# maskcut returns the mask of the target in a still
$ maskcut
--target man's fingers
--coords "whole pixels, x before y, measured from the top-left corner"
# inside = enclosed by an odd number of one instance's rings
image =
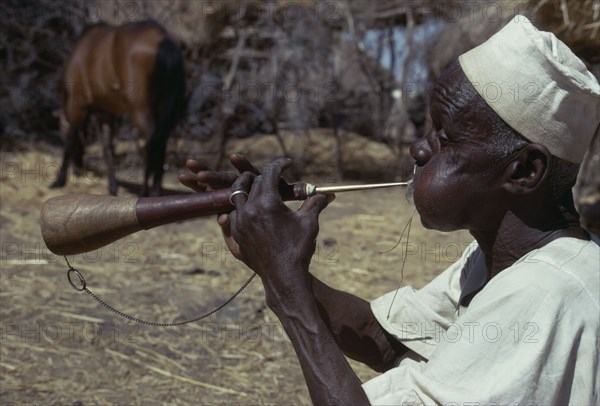
[[[197,192],[202,192],[206,190],[206,185],[199,184],[195,175],[187,173],[184,173],[179,175],[179,180],[181,184]]]
[[[236,153],[231,155],[230,156],[230,161],[235,168],[241,173],[246,172],[250,172],[256,175],[260,175],[260,171],[242,155]]]
[[[289,158],[280,158],[265,167],[263,171],[263,181],[261,184],[261,188],[264,188],[265,191],[270,190],[274,190],[278,192],[280,183],[281,176],[284,171],[291,166],[292,160]]]
[[[255,175],[249,172],[244,172],[238,177],[231,187],[231,191],[230,200],[233,205],[238,209],[247,201],[248,197]]]
[[[235,257],[243,261],[244,259],[239,246],[235,240],[233,236],[232,229],[232,221],[235,221],[235,214],[231,215],[223,214],[218,216],[217,221],[222,231],[223,236],[226,244],[228,248]]]
[[[306,200],[299,209],[298,212],[304,214],[309,214],[318,217],[321,211],[325,209],[329,203],[331,203],[335,198],[335,194],[330,194],[326,195],[316,195]]]
[[[203,183],[210,185],[212,189],[219,189],[229,187],[237,179],[237,175],[234,173],[230,173],[207,171],[201,171],[196,174],[196,178],[198,182]]]
[[[217,217],[217,222],[221,228],[222,232],[225,237],[231,237],[231,229],[230,218],[228,214],[222,214]]]
[[[192,159],[188,159],[186,162],[186,167],[191,171],[195,173],[202,171],[207,171],[211,169],[206,165],[196,160]]]

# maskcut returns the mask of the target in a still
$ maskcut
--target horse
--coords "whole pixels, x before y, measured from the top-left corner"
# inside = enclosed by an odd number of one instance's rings
[[[64,145],[63,160],[56,179],[50,187],[64,187],[71,159],[80,170],[83,165],[85,142],[81,134],[90,113],[100,113],[104,118],[117,114],[127,113],[135,126],[146,141],[144,151],[145,169],[141,195],[160,196],[168,137],[181,117],[185,103],[185,91],[183,59],[180,49],[162,26],[155,21],[148,20],[115,26],[99,23],[87,28],[77,41],[66,63],[62,86],[62,106],[60,110],[60,134]],[[107,164],[109,181],[108,189],[110,194],[117,195],[112,134],[105,126],[101,139]],[[148,179],[153,176],[152,188],[148,194]]]

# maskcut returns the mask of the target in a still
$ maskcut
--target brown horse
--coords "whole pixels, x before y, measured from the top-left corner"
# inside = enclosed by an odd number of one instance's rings
[[[77,167],[81,168],[84,149],[84,141],[80,133],[90,113],[95,112],[104,115],[127,113],[146,141],[144,153],[145,167],[144,181],[141,190],[142,195],[148,195],[148,178],[153,175],[151,195],[160,195],[167,140],[181,115],[184,108],[184,72],[181,52],[162,26],[152,20],[129,23],[116,27],[105,24],[98,24],[88,28],[77,42],[69,58],[64,73],[63,102],[60,117],[61,137],[65,146],[62,165],[57,178],[51,187],[65,186],[69,164],[72,159]],[[115,196],[117,190],[111,133],[107,129],[102,137],[109,178],[109,192]]]

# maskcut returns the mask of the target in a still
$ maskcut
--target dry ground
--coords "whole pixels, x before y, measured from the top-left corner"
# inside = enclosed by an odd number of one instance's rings
[[[273,314],[265,306],[261,282],[255,279],[235,301],[214,316],[183,327],[161,328],[136,325],[104,309],[91,298],[72,289],[67,280],[65,260],[47,251],[40,233],[39,218],[40,207],[47,198],[67,193],[106,194],[106,180],[91,173],[75,178],[62,190],[47,189],[56,173],[60,149],[34,144],[2,152],[0,224],[1,261],[0,404],[110,404],[145,405],[168,404],[286,404],[307,405],[311,403],[292,348]],[[162,321],[181,320],[199,315],[225,301],[252,274],[225,251],[214,218],[203,218],[136,233],[100,250],[68,258],[85,275],[90,290],[121,310],[146,319]],[[423,286],[456,258],[470,237],[467,233],[443,234],[423,229],[416,215],[413,225],[403,281],[399,271],[403,257],[401,247],[393,249],[413,210],[400,189],[384,191],[340,194],[335,202],[322,214],[318,248],[310,269],[327,283],[370,300],[403,284]],[[139,184],[139,171],[122,160],[119,175],[123,184]],[[177,169],[168,172],[164,185],[171,190],[183,191],[176,182]],[[359,378],[366,380],[376,373],[353,362]],[[97,146],[88,156],[88,161],[101,160]],[[200,149],[189,149],[190,155],[199,157]],[[132,194],[122,186],[118,192],[123,196]]]

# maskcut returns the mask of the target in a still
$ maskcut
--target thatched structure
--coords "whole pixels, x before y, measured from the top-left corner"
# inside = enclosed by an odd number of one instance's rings
[[[337,134],[348,131],[386,142],[401,160],[406,155],[407,145],[426,129],[426,93],[431,81],[461,53],[484,41],[517,13],[525,14],[541,29],[553,31],[590,65],[590,69],[600,76],[599,52],[600,4],[599,0],[537,0],[473,1],[330,0],[326,1],[206,0],[143,0],[98,2],[79,0],[64,5],[45,0],[24,3],[9,0],[6,23],[0,31],[4,70],[7,74],[6,87],[0,96],[0,128],[12,136],[25,137],[33,135],[58,142],[57,121],[53,113],[59,106],[57,87],[63,63],[77,36],[85,25],[101,21],[117,24],[151,17],[161,22],[182,45],[186,66],[189,98],[188,111],[175,137],[204,141],[240,137],[291,130],[303,136],[313,127],[331,127]],[[401,63],[404,76],[423,60],[429,76],[414,94],[402,93],[408,77],[398,77],[394,69]],[[436,26],[426,41],[416,44],[415,31],[424,26]],[[580,194],[588,196],[590,183],[596,191],[599,180],[585,181]],[[398,31],[404,32],[406,49],[398,50]],[[366,37],[377,32],[377,39],[366,49]],[[386,54],[391,54],[391,66],[384,67],[381,62]],[[171,153],[171,162],[182,162],[185,158]]]

